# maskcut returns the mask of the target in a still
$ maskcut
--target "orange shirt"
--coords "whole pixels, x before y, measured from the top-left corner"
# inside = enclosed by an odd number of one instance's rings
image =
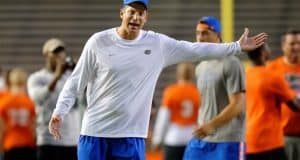
[[[6,151],[18,147],[31,147],[35,146],[35,140],[33,126],[34,128],[35,113],[34,104],[27,95],[23,94],[14,95],[8,93],[1,98],[0,105],[0,118],[4,121],[5,127],[3,141],[3,149]]]
[[[1,90],[0,93],[0,98],[4,97],[4,96],[8,94],[8,91],[6,90]],[[3,99],[0,99],[0,101],[1,100]]]
[[[290,87],[298,94],[300,94],[300,64],[298,65],[294,65],[292,66],[285,63],[283,57],[281,57],[269,63],[267,67],[272,71],[277,73],[284,77],[287,81],[288,82]],[[300,129],[299,125],[300,119],[300,113],[298,112],[294,112],[290,109],[284,104],[281,105],[283,105],[282,110],[282,123],[285,135],[296,136],[300,136]]]
[[[160,149],[159,151],[153,151],[155,152],[151,151],[147,151],[146,154],[146,160],[163,160],[163,153]]]
[[[200,96],[199,92],[197,88],[194,84],[176,84],[169,86],[164,92],[162,103],[162,106],[168,108],[170,112],[170,117],[171,123],[174,123],[180,125],[191,125],[196,123],[197,122],[198,108],[200,104]]]
[[[271,72],[265,67],[251,67],[246,72],[246,88],[247,106],[246,115],[247,119],[246,124],[246,135],[247,153],[257,153],[266,151],[280,147],[284,146],[283,132],[282,127],[280,123],[281,117],[280,103],[291,101],[296,95],[290,88],[285,80],[280,76]]]

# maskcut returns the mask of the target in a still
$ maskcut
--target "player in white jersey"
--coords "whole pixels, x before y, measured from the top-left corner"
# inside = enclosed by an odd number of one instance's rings
[[[88,40],[84,48],[81,56],[72,74],[66,83],[60,95],[49,125],[50,132],[56,138],[60,139],[60,124],[62,123],[63,117],[67,114],[75,100],[75,97],[87,87],[87,108],[84,114],[78,149],[78,156],[79,160],[131,159],[137,160],[141,160],[145,159],[144,149],[144,139],[147,135],[151,104],[156,83],[162,69],[170,65],[189,60],[199,60],[211,58],[218,58],[241,53],[243,51],[253,50],[263,44],[267,37],[264,32],[253,37],[248,37],[248,30],[243,34],[238,42],[220,44],[202,43],[193,43],[185,41],[179,41],[162,34],[143,30],[142,29],[147,19],[148,0],[124,0],[124,5],[120,11],[121,25],[95,34]]]

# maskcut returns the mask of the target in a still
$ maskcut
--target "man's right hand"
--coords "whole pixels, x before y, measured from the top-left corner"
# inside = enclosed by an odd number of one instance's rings
[[[49,125],[49,129],[50,135],[51,133],[56,140],[57,140],[61,138],[60,129],[62,121],[62,118],[58,115],[53,114],[50,120]]]
[[[60,79],[65,72],[67,68],[66,64],[65,59],[61,58],[57,58],[56,61],[55,76],[57,79]]]
[[[48,87],[50,91],[54,91],[56,86],[56,84],[63,75],[65,73],[67,66],[66,68],[66,64],[65,59],[61,58],[57,58],[56,61],[56,66],[54,75],[54,79],[51,82]]]

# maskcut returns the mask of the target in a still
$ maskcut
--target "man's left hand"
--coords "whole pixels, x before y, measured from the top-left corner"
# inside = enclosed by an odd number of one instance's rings
[[[269,36],[265,33],[261,33],[256,35],[252,37],[248,37],[249,35],[249,29],[247,28],[245,28],[245,30],[243,34],[242,35],[239,40],[240,46],[242,51],[246,52],[251,51],[259,47],[264,44],[268,37]]]

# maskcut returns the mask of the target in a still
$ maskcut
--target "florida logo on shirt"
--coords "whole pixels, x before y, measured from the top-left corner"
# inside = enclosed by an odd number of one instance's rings
[[[151,50],[148,50],[148,49],[144,51],[144,54],[149,55],[151,54]]]

